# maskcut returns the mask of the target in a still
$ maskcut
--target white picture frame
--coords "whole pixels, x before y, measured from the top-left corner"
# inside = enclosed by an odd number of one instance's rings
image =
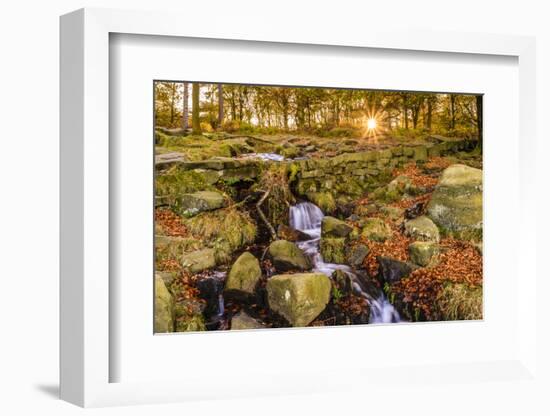
[[[374,380],[396,378],[424,383],[440,382],[452,378],[475,384],[487,379],[537,382],[537,323],[529,317],[536,315],[535,289],[537,276],[535,266],[536,217],[526,214],[535,201],[532,179],[535,166],[535,116],[535,40],[528,37],[463,33],[438,33],[409,30],[402,32],[350,28],[331,35],[313,25],[307,32],[294,27],[281,32],[277,26],[265,23],[260,27],[254,27],[244,36],[234,33],[234,23],[220,19],[219,24],[205,26],[199,22],[187,21],[185,27],[178,24],[184,17],[177,14],[97,9],[83,9],[61,17],[61,355],[61,398],[81,406],[98,406],[179,401],[198,399],[269,394],[291,394],[350,389],[357,383],[372,386]],[[464,363],[442,362],[438,365],[418,363],[414,368],[370,368],[367,375],[362,369],[339,368],[331,370],[330,377],[339,382],[320,382],[317,374],[270,374],[270,382],[241,381],[223,392],[208,390],[204,381],[191,378],[177,381],[111,382],[110,365],[119,358],[110,348],[110,284],[109,279],[111,262],[109,248],[110,206],[110,172],[113,168],[109,155],[109,35],[115,33],[195,38],[275,42],[286,44],[319,45],[459,54],[503,55],[517,58],[519,70],[519,156],[519,192],[518,211],[521,219],[517,241],[518,270],[523,272],[523,285],[517,291],[518,315],[513,318],[519,322],[515,353],[505,360]]]

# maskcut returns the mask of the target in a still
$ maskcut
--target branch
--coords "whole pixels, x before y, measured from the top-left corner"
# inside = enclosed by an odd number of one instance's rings
[[[264,194],[260,200],[256,203],[256,208],[260,217],[263,221],[267,227],[271,235],[273,240],[277,240],[277,235],[273,227],[269,222],[265,215],[262,211],[260,207],[270,193],[268,189]]]

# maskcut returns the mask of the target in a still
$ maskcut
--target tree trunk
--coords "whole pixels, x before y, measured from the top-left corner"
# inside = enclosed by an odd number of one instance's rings
[[[450,130],[454,130],[455,129],[456,119],[456,97],[454,94],[450,94]]]
[[[426,127],[429,132],[431,132],[432,124],[432,117],[433,107],[432,100],[430,97],[427,102],[427,106],[426,123]]]
[[[224,114],[224,106],[223,89],[222,84],[218,84],[218,126],[221,130],[223,124]]]
[[[192,86],[192,128],[194,134],[201,134],[200,119],[200,83],[193,83]]]
[[[182,124],[182,128],[184,131],[188,129],[189,119],[189,105],[188,101],[189,95],[189,85],[186,81],[184,84],[183,99],[183,107]]]
[[[481,95],[477,95],[476,98],[476,112],[477,118],[476,118],[478,133],[478,145],[482,150],[483,136],[483,96]]]
[[[173,126],[175,114],[175,103],[176,89],[176,85],[175,83],[171,83],[171,92],[170,111],[170,123],[172,128]]]

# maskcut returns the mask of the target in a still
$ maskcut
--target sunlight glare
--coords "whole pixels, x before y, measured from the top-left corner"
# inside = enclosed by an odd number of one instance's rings
[[[375,118],[369,118],[367,121],[367,126],[368,130],[372,130],[376,129],[377,125],[377,122]]]

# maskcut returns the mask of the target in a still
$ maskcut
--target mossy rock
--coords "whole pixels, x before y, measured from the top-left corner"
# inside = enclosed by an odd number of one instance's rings
[[[231,322],[231,330],[260,329],[265,328],[265,325],[253,318],[248,315],[244,312],[239,312],[238,314],[232,317]]]
[[[259,260],[254,255],[249,252],[245,252],[239,256],[239,257],[232,266],[226,281],[225,284],[225,291],[233,291],[242,292],[249,295],[253,295],[258,282],[261,277],[261,272]]]
[[[205,211],[215,210],[227,206],[227,201],[223,194],[215,191],[201,191],[190,194],[182,194],[177,200],[175,211],[181,215],[187,217],[191,217]]]
[[[369,248],[364,244],[357,244],[347,247],[346,252],[346,263],[355,268],[359,268],[362,267],[364,260],[369,253]]]
[[[423,267],[427,266],[434,261],[438,252],[438,245],[432,242],[417,241],[410,244],[408,249],[411,260],[416,264]]]
[[[345,263],[345,252],[346,238],[334,238],[322,237],[320,243],[320,252],[322,257],[325,262],[332,263],[341,264]]]
[[[304,271],[311,268],[311,263],[309,259],[297,245],[291,242],[284,240],[276,240],[270,244],[267,253],[277,271],[290,271],[295,270]]]
[[[373,241],[383,242],[391,237],[392,233],[391,229],[382,219],[376,218],[367,218],[363,227],[361,234],[363,237]]]
[[[214,268],[216,264],[215,250],[211,248],[204,249],[183,254],[181,258],[181,264],[183,268],[188,270],[192,273],[198,273],[208,269]]]
[[[308,192],[306,195],[307,199],[316,205],[326,214],[332,213],[336,210],[337,206],[336,202],[333,195],[328,192]]]
[[[345,237],[351,233],[352,227],[347,224],[343,221],[333,217],[329,216],[325,216],[322,221],[321,228],[321,236],[326,237],[338,238]]]
[[[302,273],[298,274],[276,275],[269,279],[266,286],[268,298],[269,307],[282,316],[294,327],[303,327],[309,324],[324,310],[330,299],[331,289],[332,285],[330,279],[325,274],[319,273]]]
[[[427,207],[427,214],[442,230],[445,234],[464,239],[478,241],[482,239],[483,202],[482,187],[482,170],[458,164],[451,166],[444,170],[437,186]]]
[[[405,227],[405,235],[406,235],[418,241],[429,241],[433,242],[438,243],[440,239],[440,236],[438,228],[432,220],[426,216],[421,216],[414,219],[405,222],[404,229]]]
[[[154,309],[155,313],[154,320],[154,333],[161,333],[174,332],[174,301],[161,276],[157,274],[155,276],[155,305]]]

